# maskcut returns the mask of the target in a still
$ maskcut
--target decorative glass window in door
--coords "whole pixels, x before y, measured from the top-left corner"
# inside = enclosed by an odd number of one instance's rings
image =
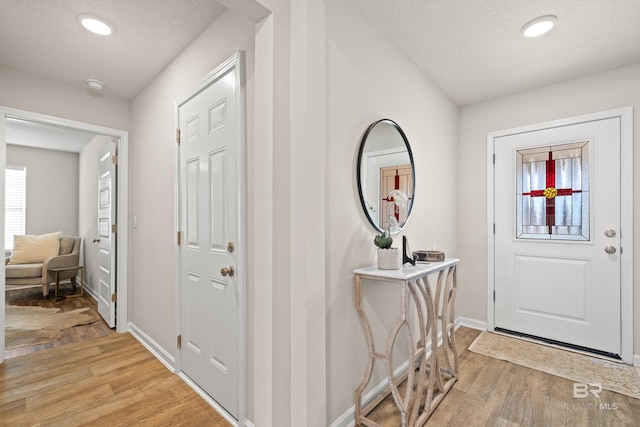
[[[590,209],[589,196],[589,141],[542,147],[516,151],[516,239],[574,240],[589,240]]]
[[[402,224],[408,218],[408,208],[410,202],[398,204],[390,195],[392,191],[396,190],[408,195],[412,194],[413,182],[413,173],[411,164],[383,167],[380,168],[380,212],[379,225],[384,230],[388,230],[392,233],[398,229],[398,224]]]

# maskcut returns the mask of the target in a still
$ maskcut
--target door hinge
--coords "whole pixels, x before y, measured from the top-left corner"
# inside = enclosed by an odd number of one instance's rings
[[[493,227],[493,234],[497,233],[496,232],[496,225],[494,222]]]
[[[112,160],[112,164],[117,165],[118,163],[118,157],[117,155],[113,155],[111,159]]]
[[[180,134],[180,130],[178,127],[176,130],[176,141],[179,145],[181,141]]]
[[[112,224],[111,229],[112,233],[118,233],[118,228],[117,224]]]
[[[179,335],[177,335],[177,349],[181,349],[181,334]]]
[[[117,302],[117,293],[113,293],[111,296],[111,302],[115,302],[113,303]]]
[[[493,163],[495,166],[495,163],[496,157],[494,152],[493,157]]]
[[[179,230],[177,233],[177,244],[180,245],[181,245],[181,233]]]
[[[495,303],[496,299],[496,292],[494,289],[493,294],[493,300]]]

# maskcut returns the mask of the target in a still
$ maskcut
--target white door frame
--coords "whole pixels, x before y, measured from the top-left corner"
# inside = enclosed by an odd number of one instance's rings
[[[180,350],[176,350],[175,369],[183,380],[188,384],[233,425],[244,425],[247,411],[246,390],[247,361],[246,350],[246,273],[247,265],[245,261],[247,239],[245,233],[247,225],[245,207],[246,192],[245,188],[246,172],[246,144],[244,132],[245,126],[245,111],[244,88],[245,83],[244,68],[244,52],[238,51],[223,63],[204,77],[176,101],[175,108],[175,117],[176,129],[179,129],[179,107],[207,87],[214,81],[232,69],[236,67],[236,94],[238,94],[236,112],[238,123],[238,193],[237,197],[238,203],[238,236],[236,248],[237,265],[236,278],[238,286],[238,329],[239,333],[238,346],[239,369],[238,376],[238,421],[234,419],[219,405],[182,372]],[[176,142],[174,150],[175,156],[174,177],[175,234],[176,238],[174,254],[175,260],[174,292],[175,298],[175,329],[178,335],[181,330],[181,311],[180,274],[181,268],[180,247],[177,240],[178,233],[182,231],[182,224],[180,200],[180,153],[179,146]]]
[[[621,160],[620,164],[621,180],[621,251],[620,255],[621,269],[621,359],[628,364],[633,364],[633,207],[633,106],[552,121],[487,133],[487,328],[490,332],[495,329],[494,285],[495,279],[495,266],[494,203],[495,199],[494,190],[494,155],[495,139],[510,135],[604,119],[620,117],[621,127]]]
[[[128,244],[128,132],[120,130],[61,118],[8,107],[0,106],[0,169],[5,170],[6,166],[6,116],[18,118],[40,123],[61,126],[113,137],[119,139],[118,156],[119,156],[117,188],[118,235],[117,244],[117,268],[118,300],[116,332],[126,332],[128,328],[127,305],[128,285],[127,281],[128,271],[128,254],[127,250]],[[3,361],[4,347],[4,334],[5,318],[4,313],[5,291],[0,293],[0,361]],[[0,239],[4,240],[4,197],[0,201]],[[5,278],[4,263],[0,263],[0,282],[4,290]],[[0,179],[0,187],[4,189],[4,172]]]

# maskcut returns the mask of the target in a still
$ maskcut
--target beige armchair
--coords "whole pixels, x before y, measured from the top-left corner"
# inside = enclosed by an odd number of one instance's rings
[[[30,288],[42,286],[42,291],[45,299],[49,292],[49,285],[55,282],[55,274],[48,271],[53,268],[78,266],[81,242],[81,237],[68,236],[64,235],[59,237],[59,255],[47,258],[42,262],[16,263],[9,262],[11,258],[5,258],[5,290]],[[77,270],[59,272],[59,280],[70,279],[75,290]]]

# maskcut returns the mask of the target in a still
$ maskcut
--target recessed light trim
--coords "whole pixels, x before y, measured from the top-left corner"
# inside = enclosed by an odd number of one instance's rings
[[[101,81],[94,79],[86,79],[86,84],[89,89],[95,91],[99,92],[103,90],[106,84]]]
[[[534,19],[530,21],[523,26],[521,30],[522,34],[526,37],[532,38],[533,37],[537,37],[546,33],[550,31],[555,25],[557,21],[557,17],[553,15],[546,15]]]
[[[78,18],[82,26],[89,31],[95,34],[106,36],[113,33],[113,27],[103,19],[90,15],[83,14],[78,16]]]

